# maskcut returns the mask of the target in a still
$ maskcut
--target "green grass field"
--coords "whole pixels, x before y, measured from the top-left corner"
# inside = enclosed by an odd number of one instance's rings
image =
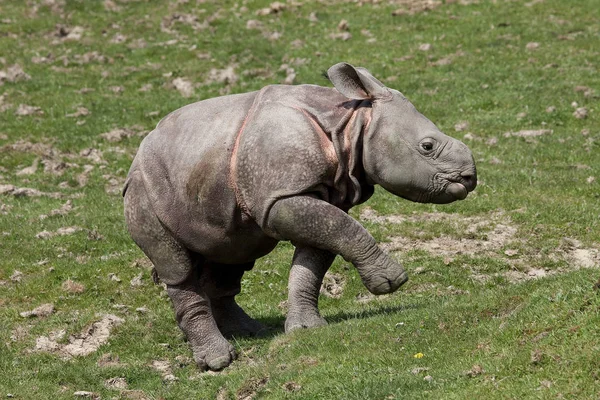
[[[22,399],[70,399],[80,397],[111,399],[552,399],[600,399],[600,287],[600,221],[600,0],[293,1],[277,3],[266,1],[31,0],[27,2],[0,0],[0,397]],[[287,277],[294,247],[284,242],[244,277],[239,301],[251,315],[271,327],[270,336],[233,340],[240,358],[221,373],[199,373],[178,327],[163,287],[152,284],[149,263],[128,236],[122,215],[121,186],[141,139],[164,115],[185,104],[224,94],[251,91],[273,83],[329,85],[321,73],[340,60],[365,67],[389,86],[401,91],[444,132],[469,144],[477,161],[479,186],[465,201],[441,206],[410,203],[378,189],[371,200],[351,212],[407,269],[412,279],[397,293],[376,298],[369,295],[354,268],[338,257],[327,279],[319,306],[330,324],[322,328],[283,334]]]

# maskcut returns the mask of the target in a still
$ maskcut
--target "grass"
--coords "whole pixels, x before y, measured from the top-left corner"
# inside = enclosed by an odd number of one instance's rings
[[[67,1],[22,3],[0,0],[0,71],[17,64],[32,78],[13,82],[0,78],[0,183],[60,193],[61,198],[0,195],[0,395],[22,399],[71,398],[79,390],[101,398],[254,398],[277,399],[551,398],[594,399],[600,395],[600,293],[592,287],[598,279],[600,148],[598,49],[600,32],[599,1],[479,1],[465,5],[449,1],[429,11],[392,17],[399,4],[306,1],[265,17],[257,14],[269,1],[231,2]],[[121,185],[141,139],[137,134],[112,143],[99,135],[119,127],[147,133],[166,113],[193,101],[283,82],[293,67],[296,83],[328,84],[320,73],[340,60],[368,68],[376,77],[407,95],[419,110],[449,134],[464,140],[475,154],[481,184],[466,201],[443,206],[412,204],[378,189],[371,201],[351,212],[407,266],[412,279],[399,293],[359,302],[367,292],[353,268],[338,258],[332,270],[346,280],[341,298],[321,297],[321,309],[330,326],[283,335],[284,311],[278,306],[286,297],[286,282],[293,246],[284,242],[245,276],[240,301],[252,316],[271,326],[272,336],[234,341],[241,358],[222,373],[198,373],[162,288],[153,284],[142,254],[125,233],[120,195],[106,190]],[[65,360],[54,354],[35,352],[36,338],[65,329],[64,343],[109,312],[125,320],[111,331],[110,341],[89,355]],[[56,311],[48,317],[25,319],[18,314],[52,302]],[[178,76],[195,84],[192,97],[184,98],[171,84]],[[151,362],[166,359],[178,381],[167,382]],[[39,239],[37,233],[72,226],[81,228],[75,234]],[[45,172],[41,160],[57,159],[67,163],[61,175]],[[344,18],[352,36],[348,41],[329,38]],[[236,80],[218,81],[210,73],[233,66]],[[42,115],[15,116],[19,104],[41,107]],[[539,137],[505,136],[508,131],[551,129]],[[64,205],[71,198],[73,210],[41,220],[40,216]],[[83,292],[62,287],[67,279],[83,284]],[[125,378],[127,389],[107,385],[107,379]],[[41,163],[32,175],[16,175],[37,160]],[[587,108],[587,119],[577,119],[572,115],[577,107]],[[480,243],[482,250],[456,252],[470,243]],[[88,116],[66,117],[82,106],[90,112]],[[403,237],[408,248],[393,248],[396,238]],[[101,151],[100,158],[86,156],[89,147]],[[131,286],[130,281],[142,273],[142,286]],[[247,29],[249,19],[260,21],[259,29]],[[81,38],[64,36],[81,26]],[[108,354],[120,362],[103,367]],[[545,271],[545,275],[531,280],[531,271]],[[41,143],[35,149],[14,143]],[[367,210],[384,219],[365,218]],[[461,122],[469,123],[464,131],[454,129]],[[588,254],[587,263],[574,257]]]

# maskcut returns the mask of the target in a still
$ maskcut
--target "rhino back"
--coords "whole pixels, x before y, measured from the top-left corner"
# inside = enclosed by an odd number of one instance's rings
[[[265,243],[265,236],[255,224],[245,218],[237,204],[235,194],[228,182],[230,160],[237,134],[241,128],[256,96],[256,92],[227,96],[194,103],[177,110],[165,117],[151,133],[144,139],[130,172],[130,178],[139,171],[146,187],[156,215],[173,236],[188,248],[216,261],[233,263],[254,260],[254,252],[265,252],[273,247],[275,243]],[[232,254],[232,247],[240,250]]]

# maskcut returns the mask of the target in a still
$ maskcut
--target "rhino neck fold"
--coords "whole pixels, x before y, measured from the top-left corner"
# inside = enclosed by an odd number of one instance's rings
[[[342,107],[344,113],[334,118],[330,115],[326,118],[320,118],[314,115],[309,115],[313,122],[319,126],[334,147],[337,167],[333,181],[333,187],[329,194],[329,202],[346,211],[355,205],[364,202],[373,194],[373,185],[367,184],[362,163],[363,135],[367,132],[371,119],[372,110],[370,101],[355,100],[344,103]]]

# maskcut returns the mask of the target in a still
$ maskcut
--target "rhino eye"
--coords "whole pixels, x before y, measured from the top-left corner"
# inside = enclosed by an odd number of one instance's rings
[[[425,152],[429,152],[433,150],[435,146],[435,142],[433,140],[429,139],[424,139],[420,144],[421,149],[425,151]]]

